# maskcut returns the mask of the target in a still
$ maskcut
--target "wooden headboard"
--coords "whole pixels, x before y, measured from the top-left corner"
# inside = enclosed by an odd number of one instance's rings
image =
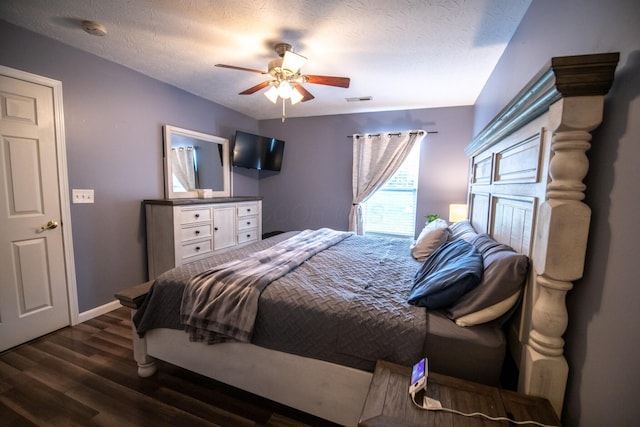
[[[471,222],[478,232],[486,232],[499,241],[530,257],[532,267],[519,312],[509,326],[509,349],[519,369],[519,391],[549,399],[557,413],[561,414],[569,366],[563,355],[564,343],[563,336],[568,324],[565,296],[576,280],[582,277],[590,220],[590,208],[583,202],[585,187],[583,181],[590,167],[586,153],[590,147],[591,131],[601,123],[605,95],[610,88],[619,56],[618,52],[601,54],[553,58],[465,149],[470,158],[470,178],[468,199]]]

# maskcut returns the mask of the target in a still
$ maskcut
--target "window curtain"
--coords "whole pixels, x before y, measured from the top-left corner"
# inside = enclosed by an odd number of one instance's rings
[[[362,204],[394,174],[408,155],[415,143],[420,142],[426,135],[426,131],[416,130],[394,133],[353,135],[353,171],[352,175],[353,197],[351,210],[349,216],[349,230],[359,235],[364,234],[362,212]]]
[[[186,191],[192,191],[196,189],[196,176],[194,151],[193,147],[181,147],[177,148],[172,148],[171,153],[173,174]]]

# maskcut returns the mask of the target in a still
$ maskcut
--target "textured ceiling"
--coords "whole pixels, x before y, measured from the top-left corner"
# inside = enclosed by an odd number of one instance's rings
[[[296,52],[308,58],[302,73],[351,77],[351,84],[348,89],[309,84],[304,86],[315,96],[314,100],[287,107],[287,117],[298,117],[376,111],[470,105],[472,106],[532,0],[360,0],[356,1],[288,0],[1,0],[0,18],[12,23],[115,62],[257,119],[280,118],[283,107],[271,103],[260,93],[242,96],[238,93],[263,81],[263,75],[214,67],[217,62],[266,71],[269,60],[277,58],[272,46],[279,42],[290,43]],[[109,32],[103,38],[84,33],[79,25],[82,20],[93,20],[103,24]],[[346,98],[357,98],[372,96],[372,101],[347,102]]]

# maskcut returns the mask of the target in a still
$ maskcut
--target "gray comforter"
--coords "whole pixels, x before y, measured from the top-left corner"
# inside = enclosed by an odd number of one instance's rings
[[[424,308],[409,305],[407,301],[415,273],[419,265],[410,255],[407,240],[351,236],[317,254],[284,276],[272,282],[261,292],[252,340],[254,344],[273,349],[329,361],[361,369],[373,370],[376,360],[382,359],[410,366],[425,354],[425,338],[427,331],[427,314]],[[193,276],[212,267],[266,248],[293,236],[297,232],[289,232],[251,245],[178,267],[163,274],[155,282],[149,295],[133,319],[140,335],[153,328],[164,327],[183,329],[179,311],[185,284]]]
[[[190,336],[190,341],[204,341],[210,344],[231,341],[250,342],[258,310],[259,297],[266,286],[300,266],[304,262],[316,254],[348,237],[349,233],[324,228],[319,230],[306,230],[284,241],[261,251],[255,252],[246,257],[234,260],[209,269],[192,277],[186,285],[181,302],[181,320]]]

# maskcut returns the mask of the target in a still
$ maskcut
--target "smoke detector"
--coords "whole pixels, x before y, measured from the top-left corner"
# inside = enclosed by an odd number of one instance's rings
[[[107,34],[107,30],[104,25],[94,21],[84,20],[82,23],[82,29],[89,34],[96,36],[104,36]]]

